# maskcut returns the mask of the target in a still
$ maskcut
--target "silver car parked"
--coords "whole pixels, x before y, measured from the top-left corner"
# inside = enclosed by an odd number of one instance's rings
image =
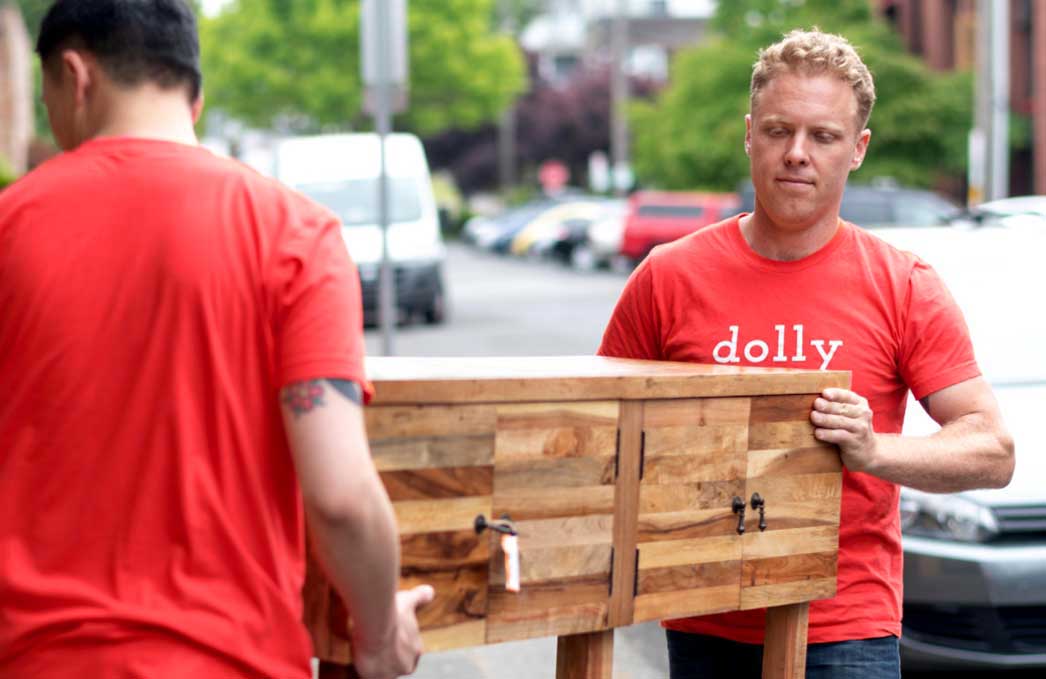
[[[1008,668],[1046,668],[1046,302],[1046,271],[1040,263],[1046,248],[1046,230],[999,226],[970,229],[890,229],[877,233],[900,247],[924,257],[941,274],[965,314],[984,376],[991,382],[1004,417],[1016,443],[1016,472],[1008,488],[941,495],[902,489],[901,512],[905,566],[902,656],[905,670],[931,669],[984,671]],[[930,434],[937,427],[914,400],[909,403],[905,434]]]

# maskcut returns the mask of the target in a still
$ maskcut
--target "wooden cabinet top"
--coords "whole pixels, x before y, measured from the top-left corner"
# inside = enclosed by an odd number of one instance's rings
[[[849,387],[849,372],[746,367],[608,358],[593,356],[558,356],[554,357],[512,357],[456,358],[434,357],[368,357],[366,364],[367,374],[375,389],[374,405],[435,403],[512,402],[565,400],[693,398],[818,393],[827,386]]]

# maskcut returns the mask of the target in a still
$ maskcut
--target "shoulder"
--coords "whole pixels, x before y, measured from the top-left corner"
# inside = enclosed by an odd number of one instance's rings
[[[665,272],[683,272],[701,268],[704,263],[721,261],[724,254],[728,251],[732,232],[737,229],[738,215],[700,229],[675,241],[657,246],[650,253],[647,258],[652,271]]]
[[[881,236],[852,224],[848,224],[853,233],[853,245],[861,259],[873,265],[872,272],[888,273],[892,277],[900,276],[906,278],[917,268],[928,266],[921,260],[919,256],[901,246],[888,242]]]

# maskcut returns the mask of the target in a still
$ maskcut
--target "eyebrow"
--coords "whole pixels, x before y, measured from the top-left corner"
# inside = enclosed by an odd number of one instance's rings
[[[761,127],[769,125],[787,125],[794,126],[794,123],[784,117],[771,115],[764,118],[758,121],[757,125]],[[817,130],[824,131],[841,135],[845,133],[845,129],[837,125],[829,123],[815,123],[815,124],[805,126]]]

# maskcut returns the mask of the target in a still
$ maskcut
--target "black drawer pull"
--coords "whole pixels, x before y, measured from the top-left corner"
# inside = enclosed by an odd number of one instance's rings
[[[759,531],[765,531],[767,526],[765,518],[765,500],[761,497],[759,493],[754,493],[751,499],[751,506],[753,510],[758,510],[759,514]]]
[[[489,521],[482,515],[478,515],[474,522],[475,533],[480,534],[484,530],[489,528],[490,530],[508,535],[517,535],[517,531],[510,517],[506,514],[501,517],[502,521]]]
[[[737,533],[740,535],[745,532],[745,522],[744,524],[745,517],[746,505],[743,499],[738,496],[734,496],[732,502],[732,509],[733,513],[738,514],[738,520]]]

